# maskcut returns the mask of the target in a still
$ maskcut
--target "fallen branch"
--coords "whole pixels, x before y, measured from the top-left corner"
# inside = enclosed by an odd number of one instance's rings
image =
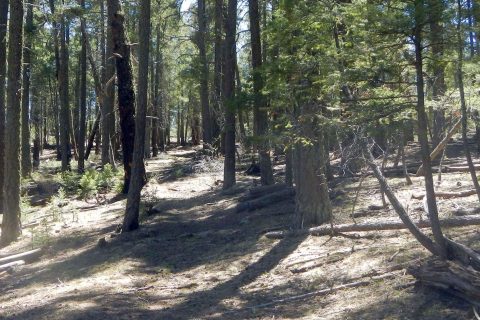
[[[0,264],[6,264],[6,263],[18,260],[22,260],[26,262],[27,263],[31,262],[39,258],[42,254],[42,249],[38,248],[39,249],[36,249],[17,254],[12,255],[1,258],[0,259]]]
[[[307,229],[271,232],[265,234],[266,237],[270,239],[281,239],[287,236],[297,236],[302,235],[323,236],[337,233],[354,232],[381,231],[406,229],[408,227],[402,222],[389,220],[387,221],[368,222],[356,224],[350,224],[334,225],[333,228],[329,225],[320,226]],[[447,219],[440,220],[441,226],[446,227],[458,227],[474,225],[480,225],[480,215],[472,215],[470,216],[464,216],[447,218]],[[423,220],[414,222],[418,228],[429,228],[431,225],[428,220]]]
[[[442,198],[449,199],[451,198],[466,197],[477,194],[475,190],[465,190],[467,191],[455,192],[435,192],[435,196],[438,198]],[[412,195],[412,198],[419,200],[423,199],[425,196],[425,194],[420,194],[418,195]]]
[[[469,170],[470,170],[468,166],[445,166],[444,169],[446,170],[442,172],[469,172]],[[474,165],[475,170],[479,170],[480,169],[480,165],[476,164],[478,165]]]
[[[260,186],[249,189],[248,194],[239,199],[241,200],[239,201],[246,201],[261,197],[287,189],[289,187],[285,184],[272,184],[274,185]]]
[[[14,261],[4,264],[0,265],[0,271],[3,271],[12,269],[13,267],[20,266],[25,264],[25,261],[23,260],[16,260],[18,261]]]

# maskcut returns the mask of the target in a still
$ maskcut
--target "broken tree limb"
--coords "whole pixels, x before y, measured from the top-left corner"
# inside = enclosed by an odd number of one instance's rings
[[[252,200],[239,203],[236,207],[236,212],[251,211],[263,208],[272,204],[284,201],[294,201],[295,190],[292,188],[287,188],[287,189],[261,197],[257,199]]]
[[[23,260],[16,260],[18,261],[14,261],[4,264],[0,265],[0,271],[6,271],[18,266],[24,265],[25,263],[25,261]]]
[[[420,282],[428,286],[440,289],[467,301],[478,307],[480,306],[480,283],[478,279],[480,279],[480,272],[456,263],[437,259],[433,259],[424,264],[412,266],[408,268],[408,272],[416,278]]]
[[[465,190],[467,191],[455,192],[435,192],[435,196],[438,198],[445,198],[445,199],[462,197],[466,197],[477,194],[475,190]],[[425,196],[425,194],[420,194],[418,195],[412,195],[412,198],[419,200],[423,199]]]
[[[334,225],[333,228],[329,225],[320,226],[307,229],[287,231],[271,232],[265,234],[266,237],[270,239],[280,239],[289,236],[309,235],[316,236],[325,236],[337,233],[354,232],[383,231],[407,229],[407,226],[401,221],[395,221],[389,220],[387,221],[367,222],[363,223]],[[480,215],[473,215],[467,216],[454,217],[440,220],[441,227],[458,227],[474,225],[480,225]],[[413,222],[417,228],[429,228],[431,225],[428,220],[419,221]]]
[[[10,262],[18,260],[23,260],[28,263],[33,261],[39,258],[42,254],[42,249],[38,248],[39,249],[36,249],[8,256],[1,258],[0,259],[0,264],[4,264]]]
[[[467,166],[445,166],[444,169],[446,169],[442,172],[469,172],[469,167]],[[475,170],[480,170],[480,165],[477,164],[473,166]]]
[[[461,119],[459,119],[454,125],[444,138],[431,153],[430,156],[430,160],[432,160],[439,156],[448,143],[448,142],[456,132],[461,126]],[[417,171],[415,176],[422,176],[424,173],[423,165],[421,165]]]

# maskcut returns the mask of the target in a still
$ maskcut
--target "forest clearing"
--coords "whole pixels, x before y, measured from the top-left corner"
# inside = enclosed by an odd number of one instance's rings
[[[110,193],[96,199],[85,200],[70,196],[29,207],[25,212],[24,229],[20,240],[0,252],[2,256],[44,247],[44,253],[32,263],[12,268],[10,272],[1,274],[0,315],[6,319],[470,319],[474,317],[471,305],[448,294],[415,284],[415,280],[405,269],[427,258],[427,253],[408,232],[403,230],[358,232],[323,236],[302,236],[276,240],[266,238],[265,233],[271,230],[288,229],[295,211],[293,198],[287,198],[257,210],[237,212],[251,189],[257,189],[258,178],[239,173],[237,188],[232,194],[225,194],[217,181],[222,175],[221,160],[206,162],[196,159],[200,148],[180,147],[146,161],[148,181],[142,194],[143,209],[142,228],[132,233],[120,234],[115,231],[121,223],[126,200]],[[372,176],[367,176],[358,190],[359,178],[339,179],[334,189],[343,191],[333,199],[334,225],[398,220],[392,208],[382,208],[378,184]],[[406,185],[403,177],[390,179],[398,196],[409,207],[412,217],[425,220],[422,201],[411,197],[422,192],[423,177],[412,177],[413,186]],[[439,200],[440,219],[462,215],[462,209],[477,208],[475,194],[467,197]],[[470,188],[468,173],[443,173],[439,190],[458,192]],[[446,229],[450,237],[478,248],[480,234],[477,226]],[[40,186],[56,183],[52,181],[39,182],[27,199],[38,201]],[[282,179],[285,164],[281,161],[273,166],[276,179]],[[454,145],[448,155],[452,162],[463,162]],[[333,288],[350,284],[354,286],[328,292]],[[53,167],[39,169],[43,177]],[[356,196],[356,203],[352,219],[352,208]]]
[[[480,76],[480,0],[45,0],[0,0],[0,319],[435,319],[480,319]]]

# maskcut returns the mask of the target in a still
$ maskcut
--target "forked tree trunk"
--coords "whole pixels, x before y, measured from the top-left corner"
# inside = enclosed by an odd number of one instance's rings
[[[9,27],[8,62],[7,93],[6,126],[5,155],[4,209],[1,238],[1,244],[6,245],[14,241],[21,232],[21,224],[20,217],[21,213],[20,204],[20,164],[19,160],[20,152],[20,122],[21,100],[20,89],[22,64],[23,28],[23,0],[10,0]]]

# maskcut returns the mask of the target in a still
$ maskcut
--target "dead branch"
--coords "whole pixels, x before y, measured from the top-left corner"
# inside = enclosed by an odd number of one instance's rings
[[[27,263],[31,262],[39,258],[42,254],[43,253],[41,248],[37,248],[39,249],[36,249],[8,256],[1,258],[0,259],[0,264],[6,264],[6,263],[18,260],[23,260]]]
[[[9,270],[17,266],[20,266],[25,264],[25,261],[23,260],[16,260],[18,261],[14,261],[4,264],[0,265],[0,271],[4,271]]]
[[[287,188],[287,189],[263,196],[257,199],[252,200],[239,203],[236,207],[236,212],[251,211],[263,208],[268,206],[272,204],[288,200],[292,201],[296,191],[292,188]]]
[[[367,222],[355,224],[348,224],[334,225],[332,229],[331,225],[326,225],[315,227],[308,229],[285,231],[270,232],[265,234],[266,237],[270,239],[280,239],[289,236],[309,235],[316,236],[324,236],[337,233],[354,232],[383,231],[407,229],[407,226],[402,221],[398,221],[386,220],[388,221]],[[480,215],[473,215],[469,216],[462,216],[449,218],[440,220],[441,226],[446,227],[458,227],[474,225],[480,225]],[[417,228],[429,228],[431,225],[428,220],[424,220],[413,222]]]
[[[477,194],[475,190],[465,190],[467,191],[455,192],[436,192],[435,194],[437,198],[442,198],[449,199],[451,198],[466,197]],[[412,198],[419,200],[423,199],[425,196],[425,194],[420,194],[418,195],[412,195]]]

